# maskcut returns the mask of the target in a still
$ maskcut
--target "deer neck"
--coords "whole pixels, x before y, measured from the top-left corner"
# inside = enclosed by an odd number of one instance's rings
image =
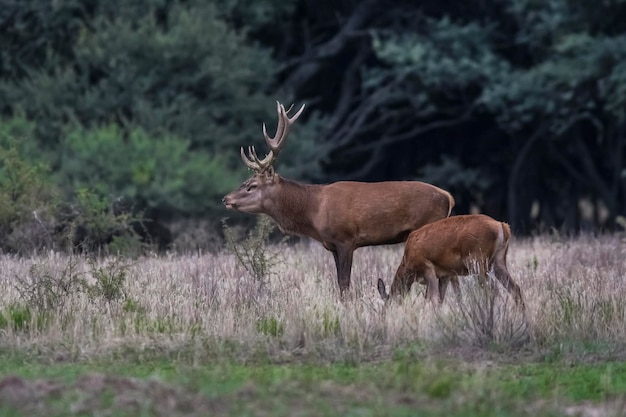
[[[271,198],[266,206],[266,213],[274,219],[283,233],[289,234],[309,236],[317,238],[316,234],[313,227],[312,214],[317,211],[318,204],[318,190],[319,186],[303,184],[294,181],[279,177],[277,186]]]

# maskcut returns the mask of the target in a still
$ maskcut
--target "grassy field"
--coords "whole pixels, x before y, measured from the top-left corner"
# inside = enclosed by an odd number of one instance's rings
[[[275,263],[266,276],[254,277],[230,253],[148,256],[132,260],[117,258],[94,259],[50,253],[24,258],[0,256],[0,277],[4,290],[0,296],[0,415],[135,415],[376,416],[526,416],[617,416],[626,414],[626,242],[623,236],[564,238],[549,236],[513,241],[509,253],[509,270],[523,290],[527,308],[524,315],[503,288],[495,296],[470,277],[462,278],[462,296],[450,293],[440,309],[426,303],[420,285],[402,303],[384,306],[374,287],[379,276],[389,285],[401,256],[401,246],[359,249],[355,254],[352,295],[343,302],[339,300],[332,256],[315,243],[265,248],[261,258]]]

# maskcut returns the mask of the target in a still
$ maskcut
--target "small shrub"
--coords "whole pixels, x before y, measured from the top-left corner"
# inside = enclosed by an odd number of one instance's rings
[[[461,296],[449,298],[450,308],[449,314],[438,314],[436,324],[441,331],[444,339],[448,343],[474,346],[482,348],[519,348],[529,341],[528,323],[524,313],[513,302],[511,297],[506,293],[501,295],[494,278],[490,277],[488,282],[484,283],[473,277],[467,277],[465,285],[461,286]]]
[[[133,224],[141,220],[126,211],[119,211],[114,209],[114,204],[96,190],[82,188],[77,191],[75,205],[66,206],[62,215],[64,227],[68,232],[70,242],[73,248],[76,247],[83,251],[91,253],[97,253],[103,250],[110,253],[121,254],[128,252],[131,257],[139,254],[142,246],[140,238],[135,232]]]
[[[33,265],[30,269],[29,278],[16,277],[17,284],[16,286],[21,298],[25,301],[28,306],[40,312],[44,312],[59,311],[67,304],[71,303],[72,299],[82,288],[82,282],[81,274],[77,269],[77,261],[71,256],[67,265],[62,271],[56,273],[41,265]]]
[[[98,266],[94,261],[90,261],[90,273],[95,281],[93,284],[88,282],[87,280],[83,280],[82,285],[91,300],[100,299],[108,303],[127,299],[127,295],[126,282],[128,265],[120,264],[118,260],[114,260],[103,266]]]
[[[258,217],[256,225],[247,235],[245,239],[241,240],[239,235],[231,228],[227,225],[225,220],[222,221],[227,250],[233,254],[241,266],[258,282],[264,284],[274,267],[283,261],[279,253],[269,250],[267,244],[268,237],[275,228],[273,221],[268,216],[262,215]]]

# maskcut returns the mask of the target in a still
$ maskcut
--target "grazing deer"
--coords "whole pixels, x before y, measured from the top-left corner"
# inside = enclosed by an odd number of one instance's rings
[[[458,276],[477,272],[482,281],[486,281],[488,272],[493,271],[496,278],[512,295],[519,306],[524,307],[520,288],[512,279],[507,269],[506,258],[511,233],[509,225],[482,214],[449,217],[427,225],[411,233],[407,239],[403,257],[388,295],[383,280],[378,279],[378,291],[383,299],[406,294],[414,282],[427,285],[426,298],[432,301],[436,299],[443,303],[448,282],[452,282],[454,289],[459,292]]]
[[[424,225],[449,216],[455,201],[448,192],[429,184],[416,181],[400,181],[371,183],[343,181],[324,185],[312,185],[302,184],[282,177],[276,173],[272,165],[279,153],[292,125],[304,110],[304,105],[290,118],[283,105],[277,102],[278,124],[275,136],[270,138],[263,123],[263,134],[270,151],[265,158],[259,159],[253,146],[249,148],[247,157],[242,147],[241,154],[243,162],[254,171],[253,176],[241,184],[239,188],[226,195],[222,200],[227,208],[250,213],[263,213],[273,218],[283,233],[307,236],[318,241],[333,254],[336,265],[339,288],[342,295],[349,287],[354,249],[365,246],[400,243],[406,239],[410,232]]]

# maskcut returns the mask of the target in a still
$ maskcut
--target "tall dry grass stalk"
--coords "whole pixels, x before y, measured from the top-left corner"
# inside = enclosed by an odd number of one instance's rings
[[[521,314],[506,291],[501,286],[496,296],[481,288],[474,277],[463,277],[460,297],[451,290],[440,308],[426,303],[419,284],[403,302],[385,306],[376,290],[376,280],[382,277],[389,286],[401,257],[402,246],[362,248],[355,253],[352,295],[343,302],[339,300],[334,263],[330,254],[315,242],[279,247],[284,258],[263,286],[253,278],[228,253],[149,256],[130,262],[113,259],[90,260],[52,253],[26,258],[0,256],[0,284],[5,289],[0,295],[0,347],[35,353],[87,357],[115,352],[150,350],[165,351],[200,361],[222,356],[250,358],[260,354],[280,361],[305,356],[325,360],[362,360],[389,355],[395,348],[412,344],[440,349],[467,345],[485,348],[516,349],[521,346],[538,349],[567,342],[619,344],[626,338],[626,242],[617,236],[587,237],[558,241],[545,237],[513,241],[509,251],[509,270],[522,289],[526,304],[526,314]],[[24,291],[45,277],[49,280],[65,277],[70,262],[75,262],[72,272],[92,289],[98,273],[114,272],[123,262],[123,297],[99,297],[79,286],[57,305],[43,307],[31,304]]]

